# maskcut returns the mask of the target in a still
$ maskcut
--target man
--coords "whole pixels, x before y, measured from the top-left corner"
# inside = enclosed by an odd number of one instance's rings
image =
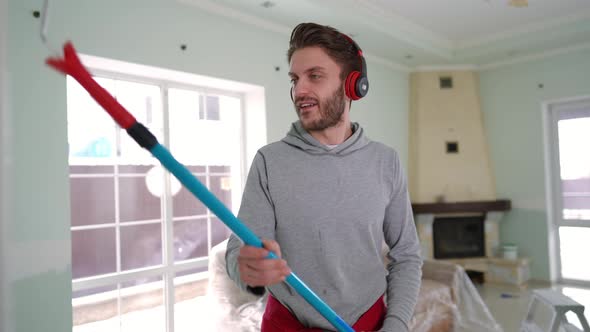
[[[238,217],[256,234],[263,239],[264,249],[248,246],[232,235],[228,243],[226,256],[228,275],[244,290],[256,294],[270,293],[262,323],[262,332],[309,331],[335,331],[334,327],[283,281],[292,270],[343,319],[357,331],[406,331],[413,312],[420,284],[422,262],[405,179],[397,153],[385,145],[369,140],[358,123],[351,123],[349,116],[351,102],[366,93],[368,82],[355,87],[345,82],[367,77],[362,52],[352,40],[331,27],[304,22],[292,31],[288,53],[292,86],[291,95],[299,120],[293,124],[286,137],[259,150],[250,169]],[[381,253],[383,240],[387,245],[390,262],[385,269]],[[274,251],[282,259],[267,259],[268,251]]]

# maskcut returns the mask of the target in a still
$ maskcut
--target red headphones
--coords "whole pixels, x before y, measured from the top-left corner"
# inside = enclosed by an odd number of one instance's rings
[[[363,53],[359,46],[348,35],[342,34],[346,39],[350,41],[355,48],[358,55],[361,61],[361,72],[354,70],[348,74],[345,80],[345,92],[348,97],[352,100],[357,100],[363,98],[368,92],[369,87],[369,83],[367,73],[367,68]],[[293,87],[291,87],[290,94],[292,101],[294,101],[293,92]]]
[[[363,98],[368,93],[369,85],[367,74],[367,69],[365,60],[363,56],[363,53],[359,46],[348,35],[341,34],[352,43],[356,49],[356,50],[361,61],[361,71],[354,71],[350,72],[346,78],[345,83],[345,91],[347,96],[352,100],[357,100]]]

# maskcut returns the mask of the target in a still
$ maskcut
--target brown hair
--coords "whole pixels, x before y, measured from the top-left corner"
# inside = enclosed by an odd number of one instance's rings
[[[352,41],[348,39],[349,37],[343,34],[334,28],[329,26],[320,25],[315,23],[301,23],[294,28],[291,34],[287,56],[288,62],[290,63],[293,53],[298,50],[303,48],[316,46],[321,48],[340,66],[341,70],[340,76],[343,81],[351,71],[361,71],[361,62],[359,59],[358,51]]]

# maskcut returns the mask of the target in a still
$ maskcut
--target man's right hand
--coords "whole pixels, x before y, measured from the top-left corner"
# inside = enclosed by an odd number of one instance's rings
[[[282,282],[291,272],[285,260],[281,258],[280,246],[276,241],[270,240],[262,240],[264,248],[260,248],[246,245],[240,248],[238,259],[238,265],[241,278],[243,282],[252,287],[267,286]],[[269,251],[274,252],[278,259],[274,259],[268,258]]]

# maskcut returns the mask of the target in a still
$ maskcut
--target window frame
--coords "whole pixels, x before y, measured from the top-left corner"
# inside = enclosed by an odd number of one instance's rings
[[[96,62],[102,58],[81,55],[82,61],[86,64],[93,76],[137,83],[154,85],[160,88],[162,106],[164,134],[162,145],[169,146],[170,140],[168,90],[174,88],[194,91],[204,96],[211,95],[226,96],[240,99],[240,148],[241,154],[239,171],[240,181],[238,188],[232,188],[232,207],[228,207],[236,214],[245,182],[247,171],[247,166],[253,158],[252,141],[256,144],[256,149],[266,143],[266,130],[256,138],[248,140],[246,127],[251,120],[246,119],[248,106],[250,106],[250,112],[255,113],[260,117],[260,111],[265,112],[264,107],[258,106],[257,110],[251,111],[252,104],[260,104],[260,91],[264,99],[264,88],[243,84],[236,85],[241,91],[228,90],[196,84],[187,83],[186,78],[175,80],[143,76],[126,72],[106,69],[89,65],[88,62]],[[164,301],[166,313],[166,328],[169,332],[174,331],[174,283],[176,273],[197,268],[206,268],[208,264],[208,257],[195,258],[174,262],[174,244],[173,239],[174,223],[171,208],[172,200],[170,184],[170,173],[165,171],[165,199],[162,199],[162,231],[163,251],[162,264],[139,269],[129,270],[72,280],[72,292],[107,286],[117,285],[120,290],[120,284],[142,278],[159,277],[164,284],[164,297],[168,299]],[[211,251],[211,220],[212,214],[207,208],[207,251]],[[117,250],[118,269],[120,270],[120,249]],[[207,186],[209,186],[209,167],[206,167]],[[116,221],[114,226],[118,235],[120,225]],[[203,272],[199,277],[206,278],[208,272]],[[120,246],[120,239],[117,235],[117,246]],[[114,178],[118,175],[115,167]],[[85,229],[83,225],[75,229]],[[120,308],[120,295],[117,300]]]
[[[548,101],[542,103],[542,115],[544,134],[544,138],[546,198],[547,212],[548,241],[550,272],[550,280],[555,282],[581,286],[586,287],[590,286],[590,282],[574,279],[564,278],[562,274],[562,267],[559,229],[562,227],[585,227],[590,228],[590,220],[579,219],[573,220],[568,220],[563,217],[563,193],[561,175],[559,141],[559,132],[558,123],[562,118],[559,113],[570,112],[581,107],[586,107],[590,116],[590,96],[580,96],[578,97],[566,98]]]

